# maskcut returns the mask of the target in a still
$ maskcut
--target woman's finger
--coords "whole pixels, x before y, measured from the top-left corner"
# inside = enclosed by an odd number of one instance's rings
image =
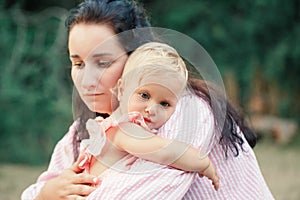
[[[67,197],[67,200],[86,200],[86,197],[75,195],[71,195]]]
[[[72,177],[72,181],[70,181],[74,184],[79,184],[94,185],[98,183],[98,180],[96,176],[91,175],[87,173],[79,173],[81,174],[76,174],[76,175]]]
[[[72,185],[69,189],[69,193],[72,194],[76,194],[78,196],[87,196],[95,190],[97,188],[87,185],[79,184],[76,184]]]

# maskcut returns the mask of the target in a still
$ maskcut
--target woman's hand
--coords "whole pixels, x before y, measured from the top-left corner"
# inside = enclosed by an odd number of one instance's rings
[[[85,199],[89,194],[95,190],[95,187],[91,186],[97,184],[97,179],[95,176],[81,172],[83,171],[78,165],[82,160],[84,156],[79,156],[78,160],[74,163],[72,167],[63,171],[58,177],[52,179],[45,183],[39,194],[35,200],[46,200],[51,199],[60,200],[64,199],[65,200],[78,200]]]
[[[219,188],[219,177],[216,171],[215,167],[211,161],[209,159],[209,164],[207,168],[203,171],[199,173],[198,173],[200,177],[206,176],[207,178],[211,180],[215,190],[217,191]]]

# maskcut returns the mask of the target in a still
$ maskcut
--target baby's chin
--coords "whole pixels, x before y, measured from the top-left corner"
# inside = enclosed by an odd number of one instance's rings
[[[156,130],[157,131],[161,126],[156,125],[152,123],[146,123],[149,129],[152,130]]]

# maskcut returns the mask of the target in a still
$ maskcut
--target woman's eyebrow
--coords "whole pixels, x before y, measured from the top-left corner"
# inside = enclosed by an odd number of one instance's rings
[[[107,56],[111,56],[114,54],[108,53],[99,53],[95,54],[91,57],[100,57]],[[75,54],[68,56],[71,58],[81,58],[79,55]]]
[[[80,56],[76,54],[68,56],[71,58],[80,58]]]
[[[98,53],[96,54],[95,54],[91,57],[96,57],[109,56],[114,55],[110,53]]]

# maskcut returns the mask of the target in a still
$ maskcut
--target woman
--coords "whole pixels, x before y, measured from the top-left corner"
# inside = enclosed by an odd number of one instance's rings
[[[68,132],[62,140],[58,142],[52,156],[48,170],[41,175],[37,183],[26,189],[22,195],[22,199],[33,199],[39,194],[38,199],[70,199],[88,195],[96,188],[89,186],[97,182],[96,177],[83,173],[79,173],[82,171],[78,167],[78,162],[72,165],[78,156],[78,148],[81,140],[86,138],[88,134],[85,129],[85,121],[89,118],[95,118],[94,111],[101,113],[110,113],[112,109],[110,104],[112,96],[110,90],[121,76],[127,58],[126,53],[110,66],[110,73],[103,77],[105,82],[104,89],[100,95],[94,95],[99,104],[93,105],[88,96],[83,97],[83,103],[80,97],[75,97],[75,108],[80,108],[80,110],[73,111],[79,115],[76,118],[80,116],[80,121],[76,121],[71,126]],[[142,8],[137,5],[134,1],[126,1],[86,0],[73,10],[66,21],[69,37],[69,49],[78,48],[84,52],[69,52],[72,63],[72,76],[81,67],[82,61],[95,46],[100,43],[108,37],[133,28],[144,27],[148,27],[150,24]],[[86,82],[82,81],[82,87],[92,89],[97,83]],[[75,94],[83,94],[80,88],[79,91],[75,90]],[[98,65],[106,65],[108,61],[105,60]],[[125,51],[116,47],[115,52],[119,51]],[[64,152],[64,157],[60,156],[60,152]],[[66,146],[73,146],[73,149],[66,148]],[[87,106],[92,110],[90,112]],[[79,39],[72,43],[73,40]]]
[[[202,82],[190,80],[191,87],[195,89],[195,94],[189,94],[181,99],[175,112],[167,123],[158,134],[171,139],[177,135],[183,136],[188,135],[193,137],[192,145],[197,147],[201,146],[201,136],[216,133],[219,137],[215,138],[215,143],[209,155],[219,173],[220,179],[220,187],[218,192],[214,191],[209,180],[200,178],[194,174],[155,165],[146,161],[139,159],[133,163],[128,173],[123,173],[110,177],[97,188],[90,187],[98,181],[92,176],[81,172],[78,166],[78,148],[81,140],[87,137],[84,126],[87,119],[95,117],[95,115],[87,115],[87,110],[79,110],[75,117],[80,119],[71,126],[69,131],[57,145],[52,156],[48,171],[40,176],[38,182],[25,190],[21,199],[78,199],[87,197],[89,199],[118,199],[122,198],[131,199],[236,199],[273,199],[263,179],[253,152],[244,135],[253,136],[252,132],[245,127],[242,119],[230,106],[227,110],[224,130],[218,122],[218,110],[210,107],[211,102],[207,87],[203,87]],[[71,13],[66,23],[69,31],[69,51],[72,64],[72,77],[79,95],[88,109],[97,113],[110,114],[117,105],[110,91],[120,77],[127,58],[125,47],[114,46],[114,53],[95,54],[93,62],[98,64],[98,68],[92,68],[86,59],[97,44],[101,43],[107,38],[119,33],[133,28],[150,26],[144,14],[133,2],[119,1],[96,1],[86,1]],[[145,168],[158,169],[148,171],[148,173],[134,173]],[[84,108],[79,100],[75,108]],[[169,177],[175,177],[176,181],[169,182]],[[168,193],[170,187],[175,188],[172,193]],[[80,76],[76,73],[81,71]]]

